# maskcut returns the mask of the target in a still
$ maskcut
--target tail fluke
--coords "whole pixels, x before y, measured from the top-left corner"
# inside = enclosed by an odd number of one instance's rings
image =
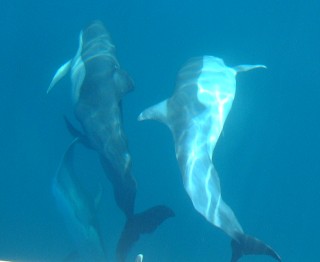
[[[260,240],[256,238],[243,234],[238,234],[236,241],[234,238],[231,243],[232,251],[232,255],[231,262],[235,262],[239,260],[242,256],[247,255],[267,255],[272,257],[276,260],[280,262],[281,262],[281,258],[277,253],[277,252]]]
[[[167,219],[174,216],[174,212],[169,208],[163,205],[158,205],[147,210],[141,213],[139,213],[130,218],[128,218],[117,245],[117,262],[124,262],[126,258],[129,251],[133,245],[139,238],[141,234],[145,234],[154,232],[158,226],[164,222]]]

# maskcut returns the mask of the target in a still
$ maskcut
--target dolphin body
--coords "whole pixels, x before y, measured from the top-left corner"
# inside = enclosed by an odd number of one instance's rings
[[[76,138],[69,146],[63,157],[57,172],[54,178],[52,187],[54,196],[57,204],[64,216],[65,223],[74,243],[76,244],[76,250],[68,255],[64,261],[106,261],[107,254],[105,244],[103,238],[100,234],[99,224],[96,216],[97,212],[97,205],[100,199],[101,194],[98,194],[96,201],[94,201],[88,197],[88,195],[77,180],[77,176],[74,172],[73,165],[73,150],[78,138]]]
[[[75,117],[80,122],[83,131],[79,133],[67,120],[67,125],[72,134],[78,138],[85,145],[99,154],[101,164],[109,180],[112,184],[116,203],[126,216],[126,222],[117,246],[117,261],[124,261],[133,243],[139,239],[140,234],[153,232],[166,218],[174,216],[173,211],[168,207],[161,205],[153,207],[141,213],[136,214],[134,208],[136,193],[136,183],[131,173],[131,158],[122,125],[121,98],[133,89],[133,82],[126,72],[121,69],[115,54],[115,48],[110,36],[100,21],[95,21],[80,33],[79,46],[76,56],[58,69],[48,89],[48,93],[61,78],[71,71],[72,91],[72,98]]]
[[[211,56],[191,58],[179,72],[174,93],[171,97],[145,110],[139,115],[138,120],[155,119],[168,126],[174,137],[176,155],[182,175],[184,187],[192,201],[194,208],[215,226],[221,229],[232,238],[232,257],[231,262],[237,261],[242,255],[253,254],[266,254],[281,262],[280,257],[273,249],[257,239],[244,234],[243,230],[230,207],[222,199],[218,174],[212,162],[212,155],[235,96],[236,86],[236,73],[266,66],[259,65],[242,65],[232,68],[226,67],[222,59]]]

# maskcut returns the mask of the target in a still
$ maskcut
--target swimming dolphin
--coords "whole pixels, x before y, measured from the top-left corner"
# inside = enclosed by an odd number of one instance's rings
[[[64,217],[65,223],[74,243],[76,244],[76,250],[67,256],[66,261],[93,261],[106,261],[107,257],[106,248],[103,238],[100,234],[99,224],[97,220],[97,207],[101,194],[98,194],[96,201],[91,200],[77,179],[73,166],[73,150],[78,138],[76,138],[69,146],[63,157],[57,172],[54,178],[52,189],[57,204]]]
[[[134,208],[136,193],[136,182],[131,173],[131,158],[122,125],[121,98],[133,89],[133,82],[126,72],[121,69],[115,54],[115,47],[108,32],[100,21],[95,21],[80,33],[79,46],[76,56],[58,69],[49,87],[48,92],[52,89],[61,78],[71,71],[72,89],[72,98],[75,117],[80,123],[84,131],[80,132],[67,122],[68,129],[86,146],[96,151],[99,155],[102,166],[113,187],[115,200],[118,206],[126,216],[126,223],[117,246],[117,261],[124,261],[130,248],[142,233],[151,233],[167,218],[174,216],[173,211],[169,208],[161,205],[153,207],[139,214],[135,213]]]
[[[269,255],[281,262],[279,255],[270,247],[255,238],[245,235],[232,210],[222,199],[218,174],[212,162],[212,155],[235,96],[236,86],[235,76],[239,72],[246,71],[256,68],[264,68],[264,65],[242,65],[232,68],[225,66],[223,60],[212,56],[204,56],[190,59],[184,67],[179,72],[174,93],[171,97],[145,110],[139,115],[138,120],[155,119],[168,126],[172,133],[174,138],[176,155],[182,175],[184,187],[188,194],[196,210],[215,226],[221,229],[232,238],[232,245],[233,253],[231,261],[236,262],[242,255],[251,254],[264,254]]]

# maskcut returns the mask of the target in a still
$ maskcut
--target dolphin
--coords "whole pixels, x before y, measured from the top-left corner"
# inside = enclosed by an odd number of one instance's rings
[[[67,125],[72,134],[80,140],[84,145],[98,153],[103,168],[107,177],[113,186],[115,201],[126,217],[126,222],[117,246],[117,261],[124,261],[133,243],[139,239],[140,234],[153,232],[158,226],[168,218],[174,216],[173,210],[160,204],[136,215],[134,208],[136,193],[136,182],[131,173],[131,157],[129,153],[127,140],[123,131],[121,98],[133,89],[133,81],[125,71],[121,69],[115,53],[115,47],[108,32],[100,21],[95,21],[80,33],[78,50],[74,58],[70,60],[60,67],[54,76],[47,91],[48,92],[71,70],[72,96],[74,115],[81,125],[82,131],[76,130],[68,120]]]
[[[218,174],[212,162],[212,155],[235,96],[236,86],[236,76],[238,72],[246,71],[257,68],[266,68],[262,65],[242,65],[231,68],[226,66],[221,58],[210,56],[203,56],[190,59],[178,73],[175,91],[171,97],[145,110],[139,115],[138,120],[154,119],[167,125],[173,134],[176,156],[182,176],[184,186],[196,210],[215,226],[221,229],[232,238],[232,262],[237,261],[242,255],[253,254],[266,254],[281,262],[280,256],[273,249],[257,239],[244,234],[243,230],[231,208],[222,199]]]
[[[91,200],[79,182],[73,168],[73,150],[78,138],[76,138],[69,146],[64,155],[54,178],[52,186],[53,192],[57,205],[64,216],[65,223],[74,243],[76,244],[76,251],[69,254],[65,260],[68,261],[74,261],[75,259],[78,261],[106,261],[107,252],[105,244],[100,232],[99,225],[96,215],[97,215],[97,205],[99,202],[101,194],[98,194],[96,201]]]

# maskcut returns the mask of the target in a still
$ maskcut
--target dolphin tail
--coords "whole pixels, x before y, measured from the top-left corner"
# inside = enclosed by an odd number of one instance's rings
[[[48,89],[47,90],[47,95],[51,90],[56,84],[59,81],[68,73],[71,67],[72,61],[73,60],[70,60],[64,64],[58,69],[53,78],[50,84]]]
[[[163,223],[167,219],[175,215],[173,211],[169,208],[163,205],[160,205],[150,208],[143,212],[136,214],[129,218],[127,220],[118,242],[116,251],[117,257],[117,262],[124,262],[130,250],[133,245],[139,238],[141,234],[149,234],[155,231],[159,225]]]
[[[272,257],[276,260],[280,262],[281,262],[281,257],[269,246],[265,244],[265,243],[258,239],[244,234],[239,233],[236,238],[232,240],[231,244],[232,250],[232,255],[231,262],[235,262],[239,260],[242,256],[247,255],[267,255]]]

